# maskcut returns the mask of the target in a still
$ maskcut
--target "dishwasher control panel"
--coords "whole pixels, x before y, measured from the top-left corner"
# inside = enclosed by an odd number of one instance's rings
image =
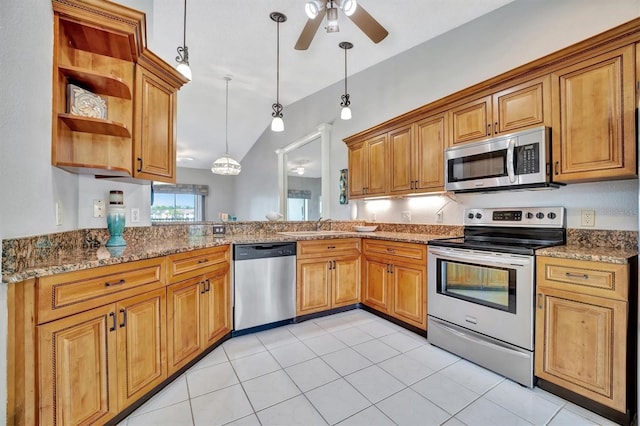
[[[257,244],[240,244],[234,245],[234,253],[233,257],[234,261],[238,261],[254,259],[290,256],[296,256],[296,243],[259,243]]]

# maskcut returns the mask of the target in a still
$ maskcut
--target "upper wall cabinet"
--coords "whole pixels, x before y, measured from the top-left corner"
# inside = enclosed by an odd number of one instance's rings
[[[115,177],[131,177],[175,181],[175,122],[176,92],[187,80],[170,66],[145,48],[145,14],[105,0],[53,0],[54,20],[52,138],[52,164],[72,172]],[[139,77],[139,61],[149,73],[162,81],[164,96],[144,86],[147,80]],[[155,174],[141,174],[138,159],[151,164],[161,164],[162,172]],[[154,150],[145,149],[145,142],[154,138]],[[148,107],[148,102],[159,103]]]
[[[550,80],[549,76],[544,76],[505,89],[493,94],[474,99],[455,107],[449,110],[453,129],[449,145],[453,146],[479,140],[531,127],[550,124],[551,118],[551,111]]]
[[[381,135],[375,136],[360,142],[355,143],[349,147],[349,155],[348,159],[349,169],[349,196],[352,198],[362,198],[368,196],[378,196],[385,195],[387,191],[388,171],[387,133]]]
[[[630,45],[573,64],[552,73],[553,109],[552,141],[554,168],[553,180],[559,182],[580,182],[607,179],[628,178],[636,176],[636,129],[635,118],[636,104],[635,100],[636,72],[634,45]]]

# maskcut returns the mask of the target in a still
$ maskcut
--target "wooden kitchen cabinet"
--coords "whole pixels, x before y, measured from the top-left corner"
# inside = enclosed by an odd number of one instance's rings
[[[583,60],[553,72],[552,77],[553,104],[552,145],[554,166],[553,181],[566,183],[637,177],[636,154],[636,125],[635,121],[636,101],[636,71],[635,46],[630,45]]]
[[[537,260],[537,292],[535,376],[624,414],[629,406],[627,389],[636,382],[629,374],[636,359],[627,359],[627,342],[629,319],[629,265],[554,258],[539,256]]]
[[[376,196],[383,195],[387,192],[388,170],[387,133],[381,135],[375,136],[361,142],[349,146],[348,162],[349,172],[349,196],[352,198],[362,198],[366,196]]]
[[[471,100],[453,108],[449,112],[453,128],[450,142],[450,146],[454,146],[537,126],[549,125],[551,121],[551,89],[550,78],[548,75],[506,88],[498,92]]]
[[[332,240],[298,241],[297,258],[297,304],[296,315],[299,316],[358,303],[360,294],[360,239],[337,239]]]
[[[405,243],[375,240],[363,240],[363,268],[362,303],[378,311],[389,315],[406,323],[425,330],[427,315],[426,306],[427,302],[426,297],[426,246],[421,244]]]
[[[169,375],[173,374],[231,331],[231,298],[230,294],[229,263],[225,262],[216,265],[200,268],[197,275],[167,286],[167,352]],[[194,258],[202,260],[202,255],[196,254]],[[177,255],[182,260],[187,261],[183,256]],[[170,260],[175,264],[175,259]]]

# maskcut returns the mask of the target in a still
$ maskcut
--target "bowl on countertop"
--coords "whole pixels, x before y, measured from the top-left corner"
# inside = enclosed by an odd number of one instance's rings
[[[265,217],[270,221],[275,221],[279,220],[283,218],[283,216],[281,213],[275,212],[270,212],[265,215]]]
[[[355,231],[360,232],[373,232],[377,229],[377,225],[374,225],[370,226],[356,226],[354,227]]]

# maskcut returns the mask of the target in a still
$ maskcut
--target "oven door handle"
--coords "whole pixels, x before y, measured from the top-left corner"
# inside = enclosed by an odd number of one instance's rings
[[[433,255],[440,259],[455,261],[472,262],[480,262],[492,265],[500,265],[519,266],[523,267],[531,264],[531,259],[525,258],[516,258],[514,257],[504,258],[476,253],[453,253],[449,251],[445,251],[431,248],[429,250],[429,254]]]
[[[515,170],[514,165],[514,160],[516,140],[514,138],[510,138],[508,143],[506,163],[507,172],[509,179],[510,184],[516,182]]]

